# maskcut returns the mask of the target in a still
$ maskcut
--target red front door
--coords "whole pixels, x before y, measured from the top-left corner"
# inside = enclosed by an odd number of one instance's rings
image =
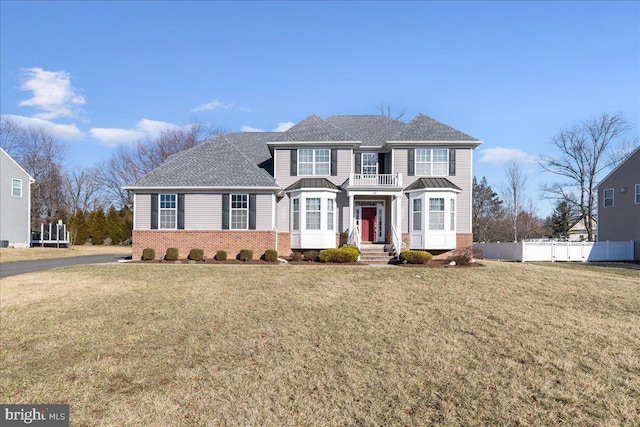
[[[376,236],[375,229],[377,218],[377,208],[373,207],[362,207],[361,232],[361,237],[362,241],[369,241],[373,242],[377,240]]]

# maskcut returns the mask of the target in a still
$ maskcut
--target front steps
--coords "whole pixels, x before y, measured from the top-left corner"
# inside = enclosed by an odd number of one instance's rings
[[[390,264],[395,262],[395,257],[393,253],[393,245],[362,243],[360,248],[361,252],[360,261],[367,264]]]

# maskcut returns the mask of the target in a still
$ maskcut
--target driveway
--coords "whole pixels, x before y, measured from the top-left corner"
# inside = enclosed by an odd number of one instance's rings
[[[56,268],[84,264],[97,264],[118,262],[118,260],[124,258],[122,255],[92,255],[86,256],[64,258],[46,259],[42,260],[20,261],[0,264],[0,277],[5,277],[20,274],[29,273],[47,270]]]

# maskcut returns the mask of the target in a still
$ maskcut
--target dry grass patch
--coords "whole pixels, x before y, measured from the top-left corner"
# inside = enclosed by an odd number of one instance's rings
[[[62,258],[74,257],[92,255],[114,255],[131,256],[132,252],[131,246],[127,246],[109,245],[105,246],[97,245],[83,245],[79,246],[72,246],[68,248],[33,247],[24,249],[20,248],[0,248],[0,263],[19,261],[26,261],[43,259]]]
[[[570,272],[551,266],[487,262],[488,267],[475,269],[417,269],[304,266],[261,267],[189,265],[118,265],[71,267],[52,272],[3,278],[0,282],[2,299],[2,375],[0,379],[0,402],[70,402],[73,425],[466,425],[631,425],[640,423],[640,275],[621,274],[616,270]]]

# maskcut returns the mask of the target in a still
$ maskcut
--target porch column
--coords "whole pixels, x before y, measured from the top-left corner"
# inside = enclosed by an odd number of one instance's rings
[[[396,204],[395,211],[396,216],[395,217],[395,223],[396,223],[395,227],[399,235],[401,242],[402,240],[402,195],[398,195],[395,199]]]
[[[350,236],[354,229],[354,208],[355,210],[354,201],[354,195],[350,194],[349,197],[349,234],[348,239]]]

